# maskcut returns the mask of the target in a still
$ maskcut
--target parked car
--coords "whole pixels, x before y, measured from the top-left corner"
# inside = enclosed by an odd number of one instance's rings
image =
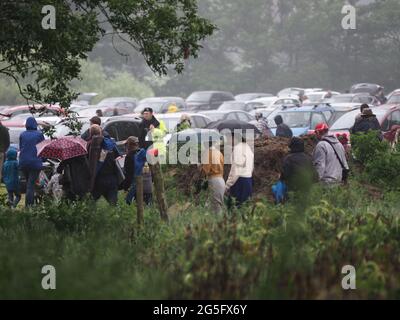
[[[304,95],[305,91],[305,89],[303,88],[285,88],[277,93],[277,96],[280,97],[285,96],[283,97],[292,96],[296,96],[298,97]]]
[[[352,103],[367,104],[375,106],[380,104],[380,103],[377,98],[367,93],[352,93],[350,94],[345,94],[337,95],[329,99],[325,99],[324,102],[326,103],[330,103],[331,105],[341,103]]]
[[[331,91],[313,91],[315,92],[306,93],[307,98],[303,103],[303,105],[308,103],[317,104],[322,103],[325,99],[330,98],[331,98],[334,96],[340,95],[340,93],[339,92]]]
[[[399,136],[400,130],[400,105],[395,106],[386,104],[378,107],[371,108],[376,116],[381,126],[382,131],[385,139],[391,143],[394,144],[398,143]],[[350,130],[354,125],[356,117],[360,114],[360,110],[355,110],[344,115],[339,119],[331,126],[330,131],[335,134],[345,135],[350,143]]]
[[[275,108],[275,109],[282,106],[300,106],[301,104],[300,100],[296,98],[290,97],[269,97],[265,98],[261,98],[253,100],[247,103],[247,109],[249,110],[253,110],[263,108]]]
[[[110,108],[119,107],[128,109],[129,113],[130,113],[134,112],[135,108],[136,108],[138,103],[138,99],[137,98],[127,97],[110,97],[112,98],[108,98],[104,99],[97,104],[97,108],[109,107]]]
[[[63,114],[63,111],[59,106],[55,105],[50,106],[46,105],[44,106],[40,106],[38,105],[34,107],[29,105],[24,105],[22,106],[16,106],[4,109],[0,112],[0,120],[4,120],[12,118],[18,115],[24,114],[33,115],[31,114],[44,115],[48,115],[59,116]]]
[[[171,111],[171,107],[176,107],[174,112],[184,111],[188,108],[184,99],[180,97],[151,97],[153,98],[148,98],[141,100],[133,112],[137,113],[141,113],[144,108],[148,107],[152,108],[154,112],[159,114],[162,113],[167,113]]]
[[[367,93],[374,96],[375,95],[382,89],[384,89],[383,87],[377,84],[365,83],[360,83],[352,86],[350,90],[350,93]]]
[[[221,111],[232,111],[236,110],[247,111],[247,112],[251,111],[251,108],[245,102],[235,101],[229,101],[225,102],[216,110]]]
[[[388,102],[387,100],[386,104],[400,104],[400,90],[396,90],[392,92],[388,98]]]
[[[246,122],[249,122],[255,120],[255,117],[250,114],[250,113],[242,111],[230,111],[232,112],[220,111],[216,110],[214,111],[210,111],[202,112],[201,114],[210,118],[212,122],[223,120],[238,120]]]
[[[101,110],[102,112],[103,117],[112,117],[119,116],[127,114],[130,114],[131,112],[128,108],[122,107],[104,107],[90,106],[92,107],[85,108],[76,112],[81,117],[90,117],[88,118],[95,116],[97,110]]]
[[[227,101],[231,101],[235,100],[233,94],[229,92],[217,91],[198,91],[192,93],[186,100],[187,105],[189,111],[195,111],[214,110],[218,109],[223,102]]]
[[[106,121],[102,124],[103,130],[107,131],[111,137],[115,140],[118,148],[121,154],[125,154],[125,149],[124,142],[128,137],[133,136],[140,137],[140,130],[139,126],[142,119],[138,117],[119,117],[117,118],[111,118]]]
[[[72,107],[80,107],[89,106],[93,100],[98,94],[99,93],[80,93],[76,99],[77,100],[72,101],[71,106]]]
[[[245,102],[245,103],[255,99],[267,97],[273,97],[273,94],[267,93],[244,93],[235,96],[235,100],[241,102]]]
[[[318,123],[325,123],[329,125],[338,118],[335,117],[335,115],[338,111],[326,104],[322,104],[311,107],[302,107],[290,108],[273,115],[272,114],[267,118],[271,129],[274,134],[276,133],[276,125],[274,121],[275,116],[278,115],[282,116],[284,123],[292,129],[294,136],[300,136],[312,133]]]

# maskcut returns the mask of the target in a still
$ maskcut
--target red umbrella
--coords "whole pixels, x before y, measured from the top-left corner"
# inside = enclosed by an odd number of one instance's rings
[[[87,144],[84,140],[79,137],[65,137],[52,140],[45,140],[38,144],[37,145],[37,153],[39,157],[53,159],[57,159],[61,161],[80,156],[87,154]]]

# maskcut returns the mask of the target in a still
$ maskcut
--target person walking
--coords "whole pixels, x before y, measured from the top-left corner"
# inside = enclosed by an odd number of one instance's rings
[[[329,127],[325,123],[321,123],[316,126],[315,131],[317,138],[319,141],[313,153],[313,163],[318,174],[319,181],[327,185],[338,184],[342,182],[346,182],[349,168],[345,153],[345,150],[343,146],[339,141],[336,136],[329,134]]]
[[[5,158],[5,154],[7,151],[10,145],[10,138],[8,128],[7,128],[3,125],[2,124],[0,120],[0,184],[2,180],[2,169]]]
[[[37,156],[37,150],[36,145],[44,140],[45,140],[43,133],[39,130],[37,123],[34,117],[29,117],[26,121],[26,131],[22,132],[20,136],[19,142],[20,148],[19,163],[19,167],[23,174],[26,180],[26,189],[25,206],[28,207],[32,206],[34,204],[35,188],[35,183],[38,178],[43,165],[42,159]]]
[[[233,148],[231,169],[226,184],[226,192],[229,196],[229,205],[230,209],[232,206],[231,202],[238,207],[239,207],[252,196],[253,186],[253,181],[252,177],[254,168],[254,154],[250,147],[246,142],[242,136],[238,137],[234,136],[233,141],[234,146]]]
[[[92,196],[95,202],[103,196],[111,205],[116,205],[118,198],[119,176],[116,160],[120,155],[117,151],[115,142],[111,139],[103,136],[101,127],[97,125],[92,125],[90,131],[91,139],[88,144],[89,170],[91,180],[89,185]]]
[[[283,122],[283,119],[281,115],[277,115],[274,119],[275,122],[277,126],[276,133],[276,137],[280,137],[291,138],[293,137],[293,133],[291,129]]]
[[[224,157],[220,151],[216,147],[216,142],[211,140],[210,140],[206,148],[204,161],[201,167],[207,178],[209,187],[211,192],[211,206],[212,210],[215,214],[219,214],[223,211],[224,201],[224,197],[226,185],[223,177],[224,171]]]
[[[3,166],[3,178],[6,188],[8,195],[8,206],[15,208],[20,201],[21,197],[20,190],[20,184],[18,164],[17,155],[17,150],[14,148],[9,148],[6,154],[6,160]]]

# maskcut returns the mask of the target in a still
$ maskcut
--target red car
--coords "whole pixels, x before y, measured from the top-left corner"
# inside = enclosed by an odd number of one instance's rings
[[[384,137],[389,142],[393,145],[399,142],[400,128],[400,104],[388,104],[377,107],[371,108],[376,116],[381,126]],[[330,132],[338,136],[342,136],[344,140],[350,141],[350,130],[353,126],[355,122],[356,117],[360,114],[360,110],[356,110],[346,114],[339,119],[334,123],[330,129]]]
[[[64,113],[61,107],[54,105],[40,106],[38,105],[34,107],[29,105],[26,105],[22,106],[16,106],[4,109],[0,111],[0,120],[6,120],[18,115],[33,113],[39,114],[43,116],[43,114],[46,114],[46,116],[59,116],[63,114]]]

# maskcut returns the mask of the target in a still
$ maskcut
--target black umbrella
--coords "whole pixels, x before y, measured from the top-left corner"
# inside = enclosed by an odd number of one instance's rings
[[[213,122],[208,125],[206,129],[214,129],[219,131],[228,130],[232,131],[233,134],[235,130],[240,130],[244,131],[249,130],[253,130],[255,134],[259,134],[261,133],[258,129],[257,127],[252,124],[243,121],[237,120],[222,120],[214,122]]]

